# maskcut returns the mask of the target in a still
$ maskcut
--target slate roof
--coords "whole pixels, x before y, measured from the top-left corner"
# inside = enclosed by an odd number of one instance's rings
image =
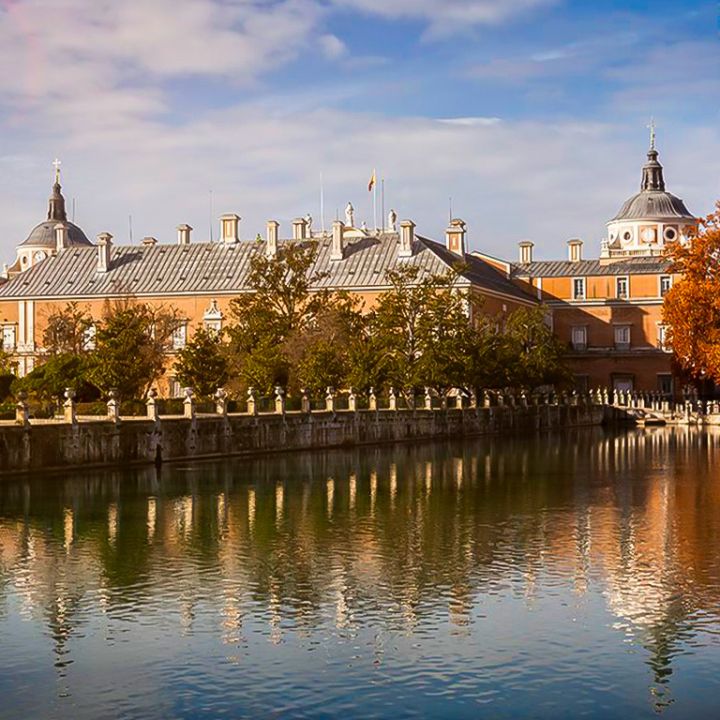
[[[565,261],[537,261],[522,264],[518,263],[512,265],[511,277],[575,277],[598,276],[616,276],[646,274],[660,274],[669,272],[670,262],[663,257],[634,257],[603,263],[596,259],[575,262]]]
[[[54,249],[56,246],[55,225],[60,221],[57,220],[48,220],[37,225],[30,233],[27,239],[20,246],[42,247]],[[68,243],[70,246],[79,245],[91,246],[92,244],[83,231],[73,223],[65,221],[68,227]]]
[[[628,199],[611,222],[622,220],[631,220],[635,219],[652,220],[683,219],[690,220],[695,219],[680,198],[666,191],[654,191],[644,190]]]
[[[137,296],[235,294],[247,291],[247,279],[251,256],[264,251],[265,245],[254,241],[242,241],[232,245],[217,243],[193,243],[186,245],[112,246],[109,272],[97,273],[97,247],[70,247],[12,278],[0,288],[0,299],[21,298],[58,298],[77,299],[111,297],[125,294]],[[386,270],[409,264],[419,267],[425,275],[441,274],[457,263],[459,259],[441,244],[425,238],[416,237],[412,258],[398,258],[399,237],[397,233],[386,233],[351,241],[346,246],[342,261],[330,261],[331,238],[318,238],[318,255],[312,271],[328,272],[316,287],[353,290],[387,288]],[[523,291],[493,267],[478,258],[466,255],[464,279],[482,289],[504,294],[525,302],[535,302],[534,298]]]

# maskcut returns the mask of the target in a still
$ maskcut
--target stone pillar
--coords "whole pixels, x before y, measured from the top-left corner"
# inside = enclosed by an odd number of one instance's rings
[[[27,393],[23,391],[18,393],[16,405],[16,423],[24,427],[28,427],[30,424],[29,409],[27,401]]]
[[[108,392],[107,411],[107,417],[111,422],[118,423],[120,418],[119,411],[118,391],[113,388]]]
[[[500,408],[501,407],[505,405],[505,399],[504,394],[502,391],[498,391],[496,396],[497,400],[497,404]]]
[[[216,413],[219,415],[226,416],[227,414],[227,393],[224,388],[220,387],[219,389],[218,387],[214,396]]]
[[[469,408],[472,409],[477,409],[478,405],[478,400],[476,391],[474,389],[470,391]]]
[[[64,395],[66,399],[63,406],[64,421],[73,425],[77,424],[75,397],[75,391],[71,388],[66,388]]]
[[[349,389],[348,400],[348,407],[349,411],[353,412],[357,412],[357,397],[352,387]]]
[[[185,397],[183,401],[184,413],[184,417],[192,420],[195,416],[195,405],[194,392],[191,387],[186,387],[184,390]]]
[[[368,400],[368,404],[369,410],[373,411],[377,411],[377,397],[372,386],[369,391]]]
[[[432,410],[432,396],[431,391],[429,387],[425,387],[424,406],[426,410]]]
[[[284,390],[281,386],[277,385],[274,390],[275,394],[275,413],[284,415],[286,407],[285,394]]]
[[[523,390],[520,395],[520,405],[525,408],[529,407],[528,406],[528,398],[526,392]]]
[[[389,409],[393,411],[397,411],[397,397],[395,391],[392,386],[389,391]]]
[[[148,419],[155,421],[159,420],[159,416],[157,404],[157,390],[153,388],[149,390],[146,400],[147,415]]]
[[[311,413],[311,404],[308,395],[307,391],[304,387],[301,391],[301,412],[307,414]]]
[[[249,387],[247,393],[247,414],[255,416],[258,414],[257,409],[257,405],[256,400],[255,391],[253,387]]]
[[[326,389],[326,399],[325,397],[326,405],[326,411],[335,413],[335,393],[334,388],[328,386]]]
[[[448,397],[446,392],[442,391],[441,393],[440,391],[440,403],[441,409],[446,410],[448,409]]]
[[[487,408],[491,407],[492,403],[491,401],[491,397],[488,391],[483,389],[482,398],[483,407]]]

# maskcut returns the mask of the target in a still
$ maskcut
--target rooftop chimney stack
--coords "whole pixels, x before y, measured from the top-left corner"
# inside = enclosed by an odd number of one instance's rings
[[[453,219],[446,231],[446,246],[448,250],[464,259],[466,252],[466,225],[464,221],[460,219]]]
[[[97,271],[103,273],[107,272],[110,268],[112,241],[112,234],[105,232],[98,235],[97,238],[98,258]]]
[[[582,261],[582,253],[583,241],[579,239],[572,239],[567,242],[568,248],[568,257],[569,261],[574,263]]]
[[[157,239],[151,236],[147,236],[143,238],[141,242],[142,246],[147,247],[152,247],[156,245],[157,245]]]
[[[522,264],[529,264],[533,262],[533,253],[534,243],[529,240],[524,240],[519,243],[519,262]]]
[[[178,232],[178,245],[189,245],[191,241],[191,233],[193,229],[189,224],[183,224],[178,226],[177,230]]]
[[[58,253],[68,247],[68,225],[63,222],[59,222],[54,227],[56,243],[56,252]]]
[[[270,258],[274,258],[277,256],[278,248],[279,224],[276,220],[269,220],[267,223],[267,234],[266,253],[266,257]]]
[[[221,223],[221,239],[224,244],[230,245],[239,242],[239,222],[241,218],[236,214],[225,214],[220,217]]]
[[[334,261],[342,260],[344,256],[344,230],[345,226],[343,222],[339,220],[334,220],[332,227],[332,239],[330,259]]]
[[[398,257],[405,258],[411,257],[413,253],[413,247],[415,236],[415,223],[410,220],[401,221],[400,228],[400,244],[398,253]]]
[[[293,231],[293,240],[302,240],[307,239],[308,234],[307,232],[308,228],[307,226],[308,224],[306,218],[298,218],[292,221]]]

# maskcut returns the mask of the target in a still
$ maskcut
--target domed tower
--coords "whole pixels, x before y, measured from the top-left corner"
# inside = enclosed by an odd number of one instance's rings
[[[65,205],[65,200],[61,192],[59,164],[56,160],[55,180],[49,200],[48,207],[47,219],[34,227],[25,241],[17,247],[17,259],[15,263],[8,271],[10,275],[27,270],[38,263],[57,252],[58,246],[57,233],[56,229],[58,225],[64,226],[63,243],[64,247],[77,246],[87,246],[92,244],[81,229],[73,223],[68,221]]]
[[[652,126],[650,148],[647,155],[647,161],[643,168],[640,192],[628,199],[614,218],[607,224],[608,230],[607,239],[602,242],[601,258],[621,258],[631,256],[647,256],[660,255],[663,251],[665,244],[677,241],[685,242],[690,231],[697,226],[697,218],[690,213],[682,200],[666,190],[662,166],[658,160],[658,152],[655,146],[654,126]]]

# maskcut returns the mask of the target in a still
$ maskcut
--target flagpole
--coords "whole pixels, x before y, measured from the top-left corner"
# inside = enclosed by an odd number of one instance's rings
[[[376,233],[378,229],[377,218],[377,195],[376,190],[377,186],[376,177],[376,172],[374,168],[373,173],[373,180],[374,178],[373,187],[373,207],[374,227]]]
[[[381,183],[381,221],[383,232],[385,229],[385,180],[386,179],[382,178]]]
[[[325,232],[324,206],[324,191],[323,178],[323,174],[321,171],[320,176],[320,205],[321,227],[322,233],[324,236]]]

